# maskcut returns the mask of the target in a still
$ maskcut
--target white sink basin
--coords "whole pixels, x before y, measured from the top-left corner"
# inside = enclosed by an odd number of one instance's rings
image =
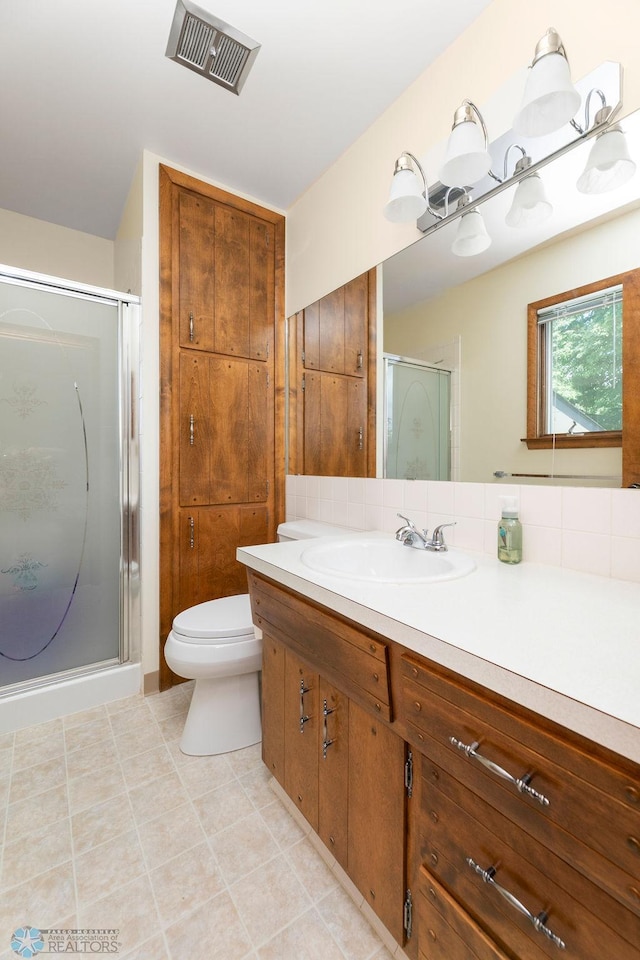
[[[386,583],[426,583],[447,580],[466,576],[475,569],[475,562],[468,556],[453,549],[443,552],[421,550],[404,545],[394,539],[376,538],[337,540],[312,545],[303,551],[300,558],[303,564],[316,571],[327,575],[364,581]]]

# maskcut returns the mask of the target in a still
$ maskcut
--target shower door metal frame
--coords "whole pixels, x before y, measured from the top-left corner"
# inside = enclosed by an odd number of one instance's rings
[[[140,655],[141,614],[140,603],[140,466],[138,410],[140,354],[140,298],[132,294],[85,284],[0,264],[0,281],[16,285],[117,307],[119,368],[118,373],[118,409],[120,494],[119,657],[12,684],[0,689],[0,697],[47,684],[53,681],[81,676],[126,662]]]

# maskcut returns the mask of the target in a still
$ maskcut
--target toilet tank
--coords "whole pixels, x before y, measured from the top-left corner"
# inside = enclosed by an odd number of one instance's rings
[[[355,532],[352,528],[344,527],[339,527],[310,519],[300,519],[281,523],[277,529],[277,535],[278,541],[290,541],[308,539],[324,536],[338,536],[347,533]]]

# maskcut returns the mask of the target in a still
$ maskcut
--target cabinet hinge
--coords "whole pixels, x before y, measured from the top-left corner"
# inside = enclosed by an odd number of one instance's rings
[[[409,750],[405,764],[404,783],[408,797],[412,798],[413,782],[413,758],[412,751]]]
[[[306,384],[305,380],[305,376],[303,373],[302,379],[302,383],[301,388],[303,393],[305,390]]]
[[[270,342],[271,341],[267,340],[266,345],[266,359],[269,359],[270,351]]]
[[[266,387],[268,390],[270,383],[270,375],[268,371],[266,373]]]
[[[412,895],[410,889],[407,889],[404,903],[403,918],[403,924],[407,941],[411,938],[412,932],[412,914],[413,910]]]
[[[301,358],[303,364],[304,363],[306,358],[305,351],[303,350],[301,354]]]

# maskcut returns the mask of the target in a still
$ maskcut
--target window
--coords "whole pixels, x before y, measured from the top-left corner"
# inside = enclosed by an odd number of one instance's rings
[[[619,446],[622,442],[623,315],[624,311],[625,283],[634,274],[624,274],[530,304],[528,308],[528,418],[526,442],[529,448]]]

